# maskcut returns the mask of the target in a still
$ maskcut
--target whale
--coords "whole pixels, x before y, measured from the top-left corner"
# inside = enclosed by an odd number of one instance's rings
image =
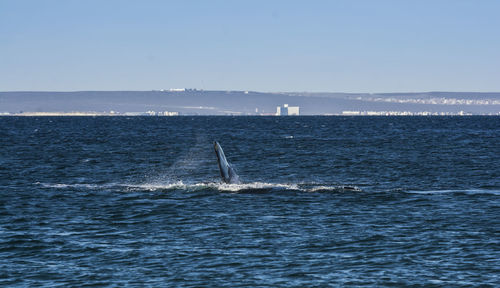
[[[236,173],[231,165],[227,160],[222,148],[218,142],[214,140],[214,147],[215,153],[217,157],[218,166],[220,171],[220,175],[221,177],[223,182],[229,184],[240,184],[239,176]]]

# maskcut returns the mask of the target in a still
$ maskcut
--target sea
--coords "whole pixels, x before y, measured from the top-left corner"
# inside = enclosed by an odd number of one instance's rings
[[[320,116],[259,117],[233,116],[117,117],[0,117],[0,286],[5,287],[500,287],[500,116],[439,117],[362,117]],[[221,181],[213,141],[220,143],[228,160],[239,176],[242,184],[226,184]]]

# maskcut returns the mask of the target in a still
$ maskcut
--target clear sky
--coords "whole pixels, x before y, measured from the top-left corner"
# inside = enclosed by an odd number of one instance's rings
[[[494,0],[417,0],[277,1],[229,1],[77,0],[0,0],[0,91],[142,90],[163,89],[183,87],[214,90],[371,92],[436,91],[500,91],[500,1]]]

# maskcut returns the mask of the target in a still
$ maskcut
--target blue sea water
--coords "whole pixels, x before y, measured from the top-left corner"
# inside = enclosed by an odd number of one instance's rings
[[[225,287],[359,287],[500,287],[500,117],[184,117],[0,117],[0,286],[80,287],[85,286]],[[243,183],[238,185],[221,183],[213,145],[214,140],[219,141]]]

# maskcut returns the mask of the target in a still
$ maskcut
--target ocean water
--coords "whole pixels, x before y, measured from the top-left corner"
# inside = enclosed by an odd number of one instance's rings
[[[72,287],[93,286],[214,287],[387,287],[500,287],[500,117],[184,117],[0,117],[0,286]],[[213,146],[213,140],[218,140],[242,181],[239,185],[221,184]]]

